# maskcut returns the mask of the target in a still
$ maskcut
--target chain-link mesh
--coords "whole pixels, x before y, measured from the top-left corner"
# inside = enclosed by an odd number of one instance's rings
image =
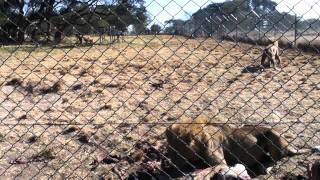
[[[0,0],[0,79],[1,85],[0,104],[0,179],[197,179],[222,179],[231,177],[241,179],[257,178],[262,179],[318,179],[319,161],[320,142],[319,119],[320,43],[319,39],[320,25],[319,15],[320,5],[319,1],[255,0],[205,1],[180,0]],[[269,65],[260,64],[264,55]],[[278,62],[274,61],[279,56]]]

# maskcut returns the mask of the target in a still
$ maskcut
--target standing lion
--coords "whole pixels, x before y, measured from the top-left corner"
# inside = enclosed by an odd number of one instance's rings
[[[264,67],[262,68],[273,67],[277,70],[279,70],[281,62],[281,58],[279,54],[278,42],[277,40],[275,41],[266,47],[263,51],[261,62],[261,65]]]

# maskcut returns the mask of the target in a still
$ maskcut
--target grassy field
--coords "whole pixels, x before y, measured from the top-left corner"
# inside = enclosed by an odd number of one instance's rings
[[[51,177],[55,179],[74,178],[83,178],[116,177],[131,172],[140,161],[133,155],[138,151],[137,144],[147,142],[158,148],[164,144],[164,131],[169,124],[184,116],[195,117],[200,114],[219,117],[219,121],[241,124],[268,124],[282,129],[283,135],[299,148],[319,145],[320,137],[319,122],[320,73],[319,75],[320,59],[319,54],[303,53],[290,49],[282,49],[283,66],[281,71],[268,70],[261,72],[246,72],[245,68],[259,64],[262,47],[230,42],[218,42],[213,39],[186,39],[182,37],[162,36],[127,36],[124,42],[107,45],[97,45],[74,48],[58,48],[23,46],[19,48],[15,46],[5,46],[0,49],[0,82],[1,86],[0,97],[0,158],[0,179],[11,179],[15,177],[22,180],[26,177],[44,179]],[[276,177],[290,172],[298,174],[307,172],[305,166],[318,157],[301,155],[284,162],[285,164],[275,170]],[[110,156],[110,162],[96,164],[95,159],[102,153]],[[134,163],[127,159],[134,159]]]

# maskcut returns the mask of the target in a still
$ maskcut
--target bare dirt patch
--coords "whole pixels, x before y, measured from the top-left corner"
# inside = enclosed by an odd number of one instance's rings
[[[183,116],[195,117],[201,114],[221,117],[222,122],[245,124],[255,123],[270,124],[281,128],[283,134],[298,148],[320,145],[319,116],[320,76],[319,72],[320,58],[318,54],[302,53],[289,49],[282,49],[283,66],[281,71],[272,70],[247,72],[243,68],[257,65],[260,61],[260,53],[261,47],[227,42],[218,42],[212,39],[186,39],[181,37],[161,36],[141,36],[137,37],[126,37],[126,42],[105,46],[98,45],[76,48],[38,48],[34,51],[19,49],[13,52],[8,46],[1,49],[0,82],[1,86],[0,97],[1,138],[0,145],[0,173],[2,178],[22,177],[45,178],[87,178],[110,177],[118,178],[135,170],[141,163],[146,162],[145,155],[149,149],[162,149],[165,138],[163,132],[171,123]],[[276,177],[284,176],[288,172],[295,174],[306,174],[306,165],[320,157],[316,156],[309,157],[301,155],[279,162],[281,166],[272,170]],[[141,152],[139,146],[148,141],[148,147]],[[149,158],[157,159],[159,155],[156,150]],[[96,162],[101,153],[106,155],[101,162]],[[21,163],[9,163],[16,161]]]

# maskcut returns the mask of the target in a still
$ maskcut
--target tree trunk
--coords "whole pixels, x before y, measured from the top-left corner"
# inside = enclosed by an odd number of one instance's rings
[[[51,24],[52,23],[48,22],[47,23],[46,29],[47,27],[46,32],[46,39],[47,43],[50,42],[50,34]]]

